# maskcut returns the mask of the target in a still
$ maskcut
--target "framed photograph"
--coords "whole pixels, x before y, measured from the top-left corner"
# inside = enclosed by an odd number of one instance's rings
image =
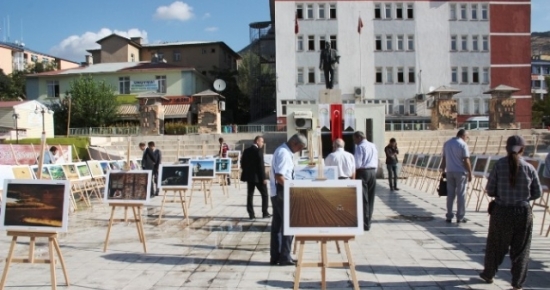
[[[78,175],[79,173],[79,178],[83,180],[90,179],[92,178],[91,173],[86,162],[77,162],[79,163],[75,163],[77,169]]]
[[[68,180],[79,180],[80,178],[79,174],[78,173],[76,165],[71,163],[72,164],[63,164],[61,165]]]
[[[189,165],[185,164],[169,165],[163,165],[161,164],[159,169],[158,182],[158,187],[162,189],[179,189],[190,188],[191,182],[191,178],[190,169]]]
[[[241,151],[227,151],[227,158],[230,158],[231,160],[232,169],[236,169],[240,168],[240,165]]]
[[[273,154],[265,154],[263,155],[264,157],[264,165],[267,166],[271,166],[272,164]]]
[[[118,161],[109,161],[109,165],[111,170],[122,170],[122,169],[119,164]]]
[[[189,161],[192,159],[188,157],[179,157],[178,160],[179,164],[189,164]]]
[[[42,174],[41,179],[44,180],[51,180],[51,177],[48,169],[46,165],[45,167],[43,164],[42,170]],[[38,173],[38,165],[32,165],[30,166],[33,171],[34,177],[34,179],[37,179]]]
[[[215,177],[215,160],[213,159],[208,160],[204,159],[203,160],[191,159],[189,164],[193,179],[211,179]]]
[[[148,170],[138,170],[134,171],[110,171],[107,176],[104,197],[104,201],[108,203],[115,203],[144,204],[149,202],[150,197],[152,172]]]
[[[284,195],[284,231],[286,235],[361,235],[364,233],[363,224],[363,214],[361,180],[329,180],[323,181],[293,180],[285,182]]]
[[[110,170],[110,165],[108,161],[100,161],[100,165],[103,171],[103,174],[106,175],[107,175],[107,174],[111,169]]]
[[[130,160],[130,170],[141,170],[141,166],[138,164],[136,160]]]
[[[485,174],[485,178],[486,176],[488,178],[491,172],[498,160],[502,158],[502,156],[491,156],[489,159],[489,160]]]
[[[67,178],[64,172],[62,165],[53,164],[51,165],[47,165],[48,169],[50,173],[52,180],[67,180]]]
[[[216,160],[216,169],[215,167],[216,174],[229,174],[231,173],[232,163],[230,158],[219,158],[217,159]]]
[[[70,185],[69,181],[49,180],[19,180],[13,179],[4,181],[3,201],[0,219],[0,230],[43,232],[66,232],[68,228],[68,218]]]
[[[490,156],[477,155],[476,161],[475,165],[473,169],[473,175],[477,177],[484,177],[486,172],[489,161]]]
[[[294,180],[315,180],[318,176],[319,170],[318,166],[310,167],[312,166],[295,166],[294,171]],[[323,174],[324,178],[331,180],[337,180],[339,176],[338,175],[338,170],[336,166],[323,166]]]
[[[35,178],[31,170],[30,166],[26,165],[19,165],[17,166],[12,166],[11,168],[13,172],[13,178],[18,179],[33,179]]]
[[[433,171],[434,170],[438,170],[441,164],[442,158],[442,156],[440,155],[432,155],[432,156],[430,159],[428,166],[429,169]]]
[[[92,177],[95,178],[99,178],[104,176],[105,175],[103,170],[99,161],[87,161],[87,164],[90,171]]]

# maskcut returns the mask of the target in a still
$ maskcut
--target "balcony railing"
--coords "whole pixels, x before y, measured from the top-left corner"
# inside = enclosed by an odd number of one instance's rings
[[[69,135],[74,136],[119,136],[140,135],[140,127],[89,127],[87,128],[69,128]],[[221,133],[225,134],[240,133],[256,133],[279,132],[286,132],[286,125],[222,125]],[[184,128],[178,129],[174,131],[173,129],[166,130],[165,135],[174,135],[195,134],[199,132],[199,126],[187,126]]]

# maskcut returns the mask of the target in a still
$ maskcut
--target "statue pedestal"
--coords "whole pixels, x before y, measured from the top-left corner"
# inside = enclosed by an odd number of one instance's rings
[[[339,89],[321,89],[319,92],[319,103],[322,104],[341,104],[342,102],[341,90]]]

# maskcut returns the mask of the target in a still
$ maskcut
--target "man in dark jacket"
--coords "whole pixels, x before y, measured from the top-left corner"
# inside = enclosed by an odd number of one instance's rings
[[[385,147],[386,163],[390,188],[391,191],[398,190],[397,185],[397,166],[398,160],[397,156],[399,152],[395,138],[391,138],[389,144]]]
[[[144,151],[142,159],[142,166],[144,170],[152,170],[152,181],[151,196],[158,196],[158,188],[156,188],[156,184],[158,173],[159,166],[161,162],[161,153],[159,149],[155,149],[155,143],[151,141],[148,143],[148,147]]]
[[[253,196],[255,188],[259,189],[262,199],[262,210],[263,218],[271,217],[268,211],[268,205],[267,186],[268,179],[266,178],[264,161],[262,149],[264,142],[263,138],[260,135],[254,138],[254,144],[248,148],[244,150],[241,160],[241,169],[242,167],[241,181],[247,182],[247,209],[250,219],[254,219],[255,215],[253,205]]]

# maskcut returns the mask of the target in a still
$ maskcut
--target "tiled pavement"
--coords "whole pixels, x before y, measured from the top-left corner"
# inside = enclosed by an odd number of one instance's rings
[[[293,287],[294,267],[269,266],[269,220],[261,219],[251,221],[246,218],[246,186],[242,183],[240,189],[231,187],[229,198],[224,196],[219,186],[213,187],[214,209],[204,205],[202,193],[196,192],[190,207],[191,226],[187,227],[183,222],[181,208],[178,204],[167,204],[165,220],[158,226],[154,217],[146,217],[145,234],[147,239],[148,253],[144,254],[134,225],[121,223],[115,225],[111,234],[109,248],[105,254],[102,250],[109,216],[109,207],[98,203],[91,209],[80,211],[70,216],[69,233],[60,235],[60,243],[67,267],[71,284],[68,289],[288,289]],[[510,289],[509,257],[507,257],[493,284],[484,284],[476,277],[482,266],[489,217],[483,212],[474,212],[471,205],[466,216],[471,220],[465,224],[447,224],[444,220],[445,199],[402,185],[398,193],[389,193],[386,180],[379,180],[375,205],[374,222],[370,231],[358,237],[351,244],[361,289]],[[550,289],[550,239],[539,235],[542,210],[537,208],[535,222],[529,276],[524,289]],[[50,289],[49,266],[42,264],[13,264],[10,268],[6,289]],[[328,289],[351,289],[349,270],[344,269],[328,269]],[[305,269],[302,274],[300,288],[320,289],[320,269]],[[319,246],[306,243],[306,259],[319,260]],[[8,252],[9,238],[2,233],[0,237],[0,259],[4,259]],[[345,254],[337,254],[335,246],[329,244],[329,260],[342,260]],[[27,255],[28,240],[23,239],[17,248],[18,255]],[[46,244],[39,240],[37,256],[47,256]],[[64,289],[62,272],[58,266],[57,274],[59,289]],[[152,205],[158,207],[162,197],[153,198]],[[255,201],[258,215],[260,198],[256,196]]]

